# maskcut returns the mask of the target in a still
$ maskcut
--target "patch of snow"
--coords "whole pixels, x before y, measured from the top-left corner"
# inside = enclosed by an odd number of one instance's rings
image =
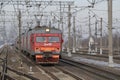
[[[88,63],[97,65],[102,66],[110,66],[108,65],[109,63],[108,62],[96,60],[83,58],[84,57],[73,57],[73,61],[74,60],[79,62],[80,61]],[[114,63],[114,67],[120,68],[120,64]]]
[[[5,45],[0,45],[0,49],[1,48]]]

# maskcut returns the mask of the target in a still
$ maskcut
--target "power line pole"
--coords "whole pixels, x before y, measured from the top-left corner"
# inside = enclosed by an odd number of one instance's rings
[[[19,32],[19,49],[21,52],[21,11],[19,10],[18,18],[19,24],[18,22]]]
[[[115,66],[112,64],[114,63],[113,60],[113,47],[112,44],[113,44],[112,40],[113,42],[112,37],[112,0],[108,0],[108,28],[109,38],[108,36],[109,40],[108,38],[109,42],[109,66],[111,67]]]
[[[60,21],[58,19],[58,29],[60,29]]]
[[[63,21],[63,15],[61,19],[62,19],[62,30],[64,34],[64,30],[63,26],[64,28]]]
[[[95,36],[96,34],[95,43],[95,51],[97,54],[97,19],[95,22]]]
[[[61,23],[62,19],[61,14],[62,16],[61,11],[61,0],[60,3],[60,17],[59,26],[59,30],[61,27]]]
[[[73,16],[73,37],[74,35],[73,40],[73,53],[77,52],[76,51],[76,36],[75,23],[75,16]]]
[[[0,20],[1,18],[0,23],[0,39],[5,42],[4,43],[8,42],[7,41],[7,37],[6,28],[6,24],[5,26],[6,22],[6,18],[5,20],[6,16],[6,14],[5,10],[2,10],[1,12],[1,16]]]
[[[5,16],[6,12],[4,10],[4,19],[3,23],[4,29],[4,35],[5,45],[7,42],[7,37],[6,28],[5,23],[6,25],[5,18],[6,14]]]
[[[100,32],[101,32],[100,35],[100,54],[102,54],[102,18],[100,18],[100,27],[101,25]]]
[[[89,30],[89,43],[88,48],[89,46],[88,50],[88,54],[91,54],[92,50],[92,46],[94,42],[93,37],[92,39],[91,27],[91,20],[90,11],[88,12],[89,16],[89,26],[88,24]]]
[[[68,56],[71,57],[72,55],[71,56],[70,45],[70,34],[71,22],[71,11],[70,13],[71,9],[71,6],[69,4],[68,11]]]
[[[91,20],[90,11],[88,12],[89,16],[89,37],[93,36],[92,35],[91,32]]]

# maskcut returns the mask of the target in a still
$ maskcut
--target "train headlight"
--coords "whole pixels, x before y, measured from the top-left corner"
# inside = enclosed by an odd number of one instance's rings
[[[60,52],[60,48],[56,48],[56,51],[59,52]]]
[[[35,51],[36,53],[40,53],[40,49],[38,48],[36,48]]]
[[[59,55],[52,55],[52,58],[59,58]]]
[[[51,30],[47,28],[46,31],[47,32],[49,32]]]

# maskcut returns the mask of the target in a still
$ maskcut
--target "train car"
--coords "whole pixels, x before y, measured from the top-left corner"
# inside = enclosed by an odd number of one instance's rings
[[[59,61],[60,55],[61,57],[62,49],[62,45],[63,41],[62,36],[62,31],[58,29],[54,28],[51,28],[43,26],[39,27],[41,26],[38,26],[34,28],[29,30],[23,34],[22,33],[21,40],[21,50],[27,53],[27,54],[35,59],[36,63],[42,64],[46,63],[57,64]]]

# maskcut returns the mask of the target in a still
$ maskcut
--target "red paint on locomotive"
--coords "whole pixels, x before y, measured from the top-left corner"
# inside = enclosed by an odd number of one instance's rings
[[[22,44],[22,48],[21,49],[26,52],[35,59],[37,63],[58,63],[59,61],[60,56],[62,51],[62,42],[63,44],[62,34],[61,30],[59,30],[54,28],[42,27],[38,27],[40,28],[35,28],[31,30],[30,30],[22,35],[22,40],[21,38],[22,43],[20,44]],[[45,30],[50,30],[48,31]]]

